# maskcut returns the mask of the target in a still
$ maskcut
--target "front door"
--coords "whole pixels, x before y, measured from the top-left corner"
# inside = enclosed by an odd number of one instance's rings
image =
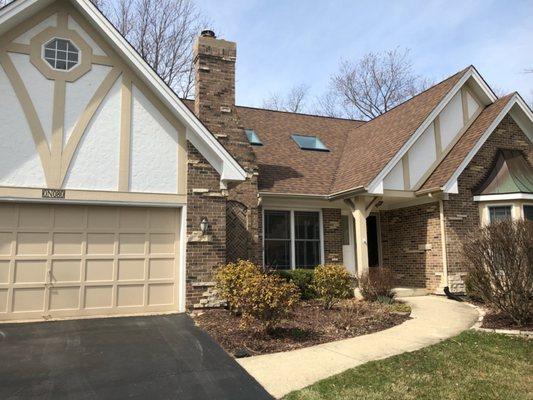
[[[378,224],[377,218],[374,214],[367,217],[367,235],[368,251],[368,255],[369,267],[375,267],[379,266],[380,262],[379,257],[379,247]]]
[[[344,265],[348,270],[351,273],[355,275],[356,271],[355,252],[354,245],[353,218],[349,215],[342,215],[341,219],[343,254],[343,261]]]

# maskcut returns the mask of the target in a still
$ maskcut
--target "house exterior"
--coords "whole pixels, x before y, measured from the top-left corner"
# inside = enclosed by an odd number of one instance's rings
[[[533,113],[516,92],[498,99],[474,67],[470,66],[372,121],[367,122],[242,107],[235,104],[236,43],[218,39],[210,30],[202,33],[195,46],[196,99],[180,101],[88,0],[17,0],[0,11],[0,321],[171,312],[218,304],[213,288],[213,275],[219,265],[242,258],[275,268],[310,268],[323,263],[340,263],[358,276],[381,264],[392,268],[399,285],[441,293],[444,286],[462,292],[465,272],[460,256],[461,244],[471,231],[497,218],[533,218]]]

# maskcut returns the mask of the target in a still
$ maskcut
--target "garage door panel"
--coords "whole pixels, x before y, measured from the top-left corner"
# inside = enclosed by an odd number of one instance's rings
[[[9,256],[11,253],[11,245],[12,247],[13,236],[14,236],[12,232],[0,232],[0,256],[5,255]]]
[[[76,282],[81,282],[81,270],[82,262],[79,260],[52,260],[52,274],[53,282],[61,283]]]
[[[148,303],[150,306],[163,305],[168,305],[173,303],[174,293],[174,284],[150,284],[148,288]]]
[[[17,255],[47,255],[48,249],[49,234],[42,232],[26,232],[22,233],[17,233]]]
[[[113,278],[114,260],[110,259],[94,260],[89,260],[89,258],[86,262],[86,271],[85,280],[89,282],[107,281],[111,281]]]
[[[117,288],[117,307],[123,307],[142,306],[144,303],[144,285],[119,285]]]
[[[54,233],[53,238],[53,254],[60,255],[82,255],[82,247],[83,235],[80,233],[72,233]]]
[[[7,313],[7,308],[8,294],[8,290],[6,289],[0,289],[0,313]]]
[[[6,260],[1,260],[0,263],[0,284],[7,284],[9,281],[9,279],[10,261]]]
[[[45,288],[14,288],[13,291],[13,303],[12,308],[14,313],[23,312],[31,312],[44,311]]]
[[[126,255],[134,255],[145,254],[145,246],[146,238],[145,234],[141,233],[123,233],[119,235],[119,253]]]
[[[114,254],[114,245],[115,235],[108,233],[89,233],[87,236],[87,255],[110,255]]]
[[[145,258],[142,259],[122,259],[118,261],[118,281],[131,280],[145,280]]]
[[[151,259],[149,263],[149,280],[162,279],[174,279],[175,263],[174,259]]]
[[[75,310],[79,308],[79,297],[80,287],[59,287],[50,289],[49,294],[50,292],[49,308],[51,311],[62,310]]]
[[[47,264],[46,260],[20,260],[15,262],[15,266],[14,283],[33,283],[44,284],[46,279]]]
[[[163,311],[177,311],[178,304],[177,285],[178,228],[179,210],[175,209],[81,206],[18,204],[0,204],[0,215],[8,219],[0,223],[0,260],[0,320],[130,314]]]

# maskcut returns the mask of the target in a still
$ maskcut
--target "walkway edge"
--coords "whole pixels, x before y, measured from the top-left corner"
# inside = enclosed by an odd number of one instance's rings
[[[479,318],[478,310],[468,305],[436,296],[401,298],[412,307],[411,319],[397,326],[379,332],[291,351],[257,356],[237,360],[239,364],[276,398],[280,398],[290,392],[301,389],[323,379],[370,361],[382,359],[406,352],[411,352],[442,341],[472,327]]]

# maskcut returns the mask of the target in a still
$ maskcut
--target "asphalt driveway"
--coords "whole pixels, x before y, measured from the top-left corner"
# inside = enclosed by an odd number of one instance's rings
[[[271,399],[270,395],[204,332],[197,328],[187,314],[160,316],[94,319],[38,323],[0,325],[0,399],[124,399],[225,399]]]

